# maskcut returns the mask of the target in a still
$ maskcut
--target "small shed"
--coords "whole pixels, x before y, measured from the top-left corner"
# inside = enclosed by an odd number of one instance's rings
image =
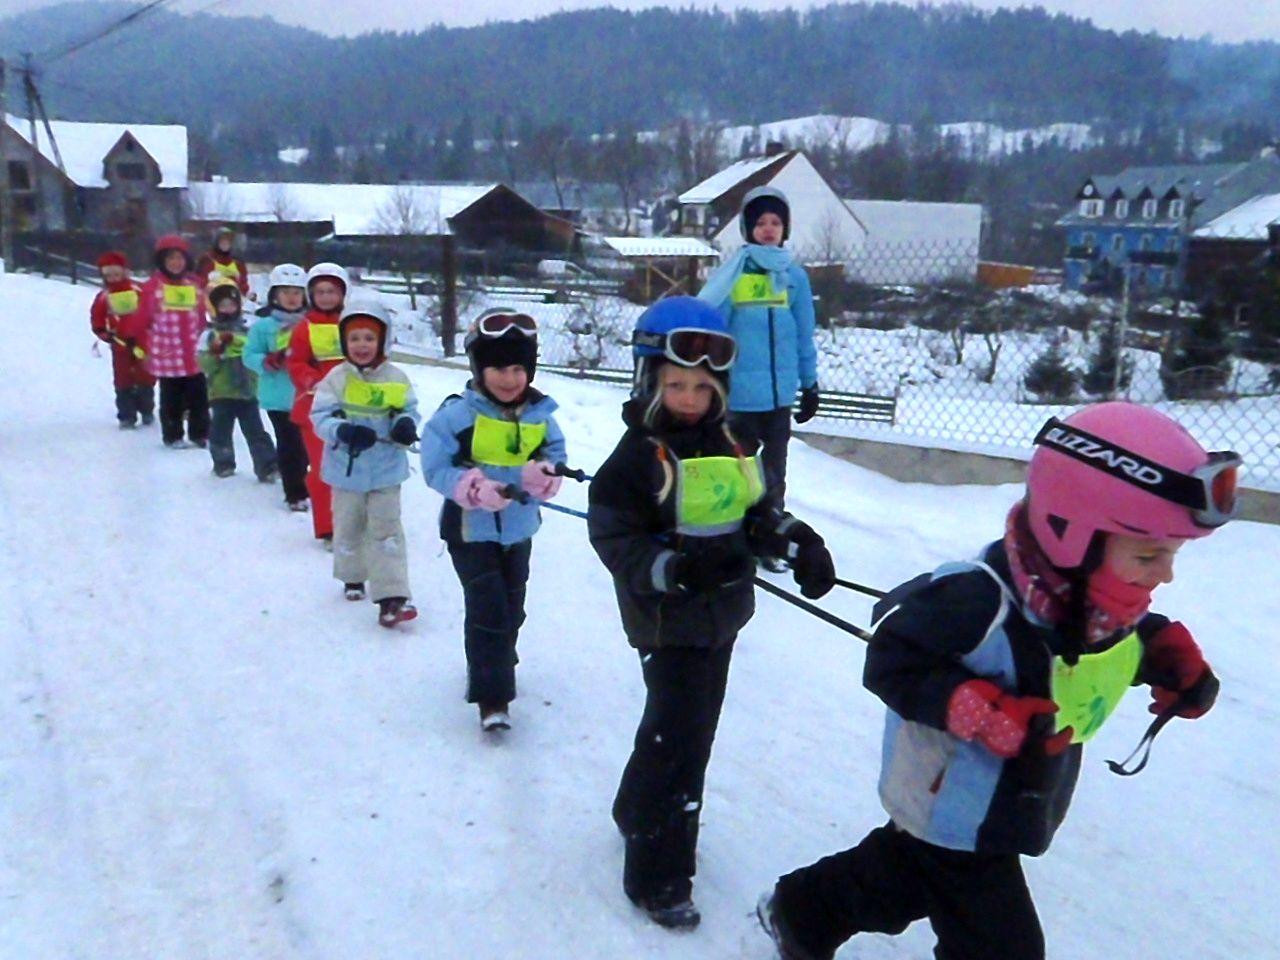
[[[640,266],[639,293],[645,303],[676,294],[694,294],[700,282],[703,262],[718,258],[720,254],[715,248],[695,237],[677,236],[673,237],[606,237],[603,242],[622,258]]]

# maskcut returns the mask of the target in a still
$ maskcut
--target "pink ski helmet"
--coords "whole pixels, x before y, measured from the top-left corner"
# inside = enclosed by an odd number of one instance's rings
[[[1097,532],[1156,538],[1199,538],[1207,535],[1237,514],[1236,481],[1241,459],[1235,452],[1206,452],[1184,428],[1158,410],[1127,402],[1109,402],[1089,406],[1062,420],[1051,418],[1038,433],[1027,476],[1028,521],[1037,543],[1056,567],[1070,569],[1081,566]]]

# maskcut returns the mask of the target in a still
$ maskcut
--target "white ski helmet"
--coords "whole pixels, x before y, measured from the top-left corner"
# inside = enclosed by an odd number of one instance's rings
[[[362,293],[344,307],[339,322],[339,333],[342,352],[348,360],[346,344],[346,331],[351,321],[358,319],[372,320],[379,325],[379,356],[384,357],[392,339],[392,323],[389,311],[376,297],[366,293]]]
[[[322,262],[313,266],[306,274],[306,285],[309,290],[312,283],[319,279],[334,279],[341,283],[345,294],[350,290],[350,280],[347,272],[341,265],[331,262]]]
[[[292,287],[301,289],[305,292],[308,282],[308,274],[299,266],[292,263],[284,263],[278,265],[270,272],[268,284],[267,297],[268,303],[272,302],[274,290],[279,287]]]

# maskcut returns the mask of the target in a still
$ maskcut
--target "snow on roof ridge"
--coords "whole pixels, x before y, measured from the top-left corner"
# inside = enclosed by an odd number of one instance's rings
[[[50,125],[68,177],[79,187],[104,188],[109,185],[103,175],[103,160],[125,134],[130,134],[160,167],[162,188],[182,188],[188,185],[188,129],[181,124],[156,124],[58,120],[51,120]],[[58,162],[41,121],[36,126],[36,146],[39,153],[51,164]],[[6,112],[4,121],[24,143],[31,144],[29,122]]]

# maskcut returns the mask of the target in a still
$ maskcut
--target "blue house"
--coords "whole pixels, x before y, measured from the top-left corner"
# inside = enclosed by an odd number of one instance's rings
[[[1120,294],[1127,282],[1134,296],[1175,295],[1183,291],[1190,236],[1196,229],[1257,196],[1280,191],[1280,159],[1270,155],[1242,163],[1132,167],[1114,175],[1091,175],[1077,192],[1074,207],[1056,222],[1065,234],[1064,287],[1076,291]]]

